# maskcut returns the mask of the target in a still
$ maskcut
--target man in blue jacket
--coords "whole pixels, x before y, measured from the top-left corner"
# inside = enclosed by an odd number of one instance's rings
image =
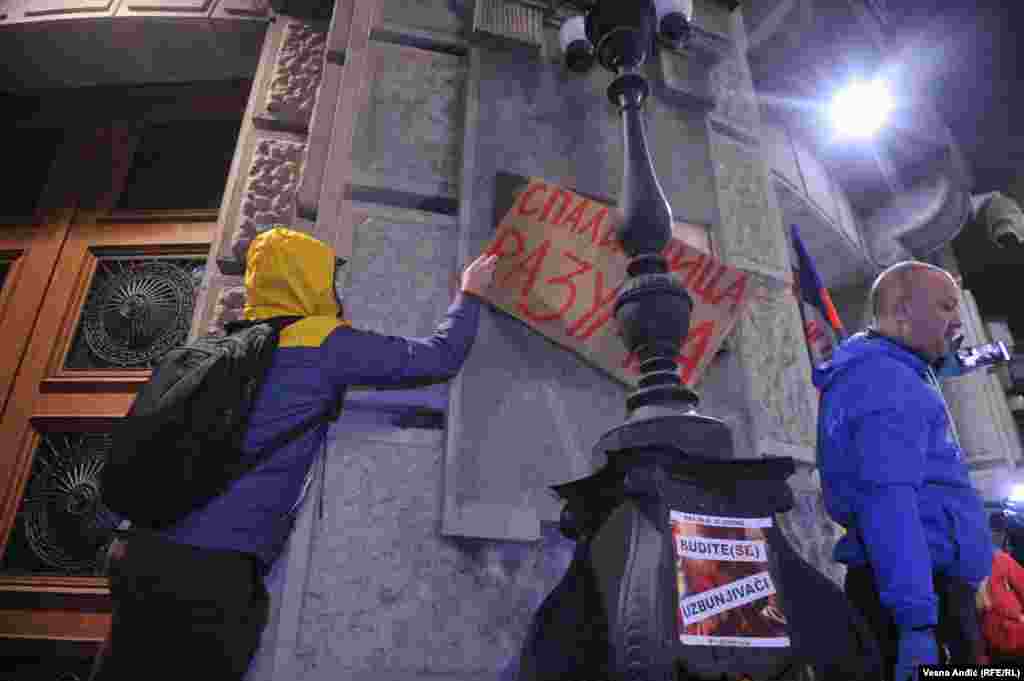
[[[325,425],[311,430],[275,453],[237,480],[222,494],[159,535],[139,533],[114,543],[110,570],[115,611],[108,653],[97,678],[105,681],[152,678],[242,680],[267,620],[268,596],[262,579],[284,548],[315,459],[324,447],[328,429]],[[335,250],[304,233],[277,227],[256,237],[247,252],[245,317],[249,321],[287,315],[304,318],[282,330],[279,346],[251,414],[243,449],[252,456],[281,434],[338,403],[349,384],[384,386],[451,378],[459,371],[475,339],[480,303],[475,296],[492,282],[496,256],[481,256],[463,271],[460,290],[432,337],[404,338],[357,330],[342,320],[342,308],[335,289],[336,263]]]
[[[973,662],[981,638],[973,608],[973,591],[990,570],[993,555],[982,501],[971,485],[956,431],[933,368],[947,357],[960,328],[958,285],[946,270],[924,263],[903,261],[879,274],[870,293],[874,326],[842,343],[830,361],[815,370],[814,382],[821,392],[818,431],[818,462],[827,512],[847,531],[835,548],[835,559],[847,565],[846,593],[873,627],[896,681],[907,681],[916,665],[938,662],[937,638],[950,650],[952,663]]]

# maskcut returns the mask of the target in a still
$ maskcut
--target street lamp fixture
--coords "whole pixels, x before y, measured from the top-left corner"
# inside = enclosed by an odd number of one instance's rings
[[[696,413],[697,395],[681,382],[676,359],[689,328],[692,300],[661,256],[671,236],[672,212],[652,166],[642,109],[651,89],[640,69],[655,50],[685,46],[691,34],[692,4],[689,0],[574,0],[568,3],[586,14],[565,20],[559,36],[567,69],[584,72],[596,61],[615,75],[606,92],[622,118],[624,155],[617,238],[630,261],[614,307],[625,345],[641,361],[638,385],[626,398],[627,420],[603,434],[593,451],[607,461],[594,475],[552,487],[564,501],[561,532],[578,543],[572,567],[535,615],[520,661],[519,681],[604,678],[614,681],[669,681],[682,671],[685,678],[721,678],[723,674],[749,675],[758,679],[775,678],[797,659],[830,665],[837,646],[814,643],[855,639],[847,617],[850,608],[838,588],[793,551],[772,519],[793,507],[794,497],[785,480],[796,470],[791,457],[734,459],[731,429],[722,421]],[[680,594],[699,597],[702,592],[686,591],[670,519],[672,511],[692,517],[737,519],[764,528],[760,545],[766,555],[761,584],[778,594],[781,611],[771,613],[793,637],[775,638],[776,646],[683,644]]]

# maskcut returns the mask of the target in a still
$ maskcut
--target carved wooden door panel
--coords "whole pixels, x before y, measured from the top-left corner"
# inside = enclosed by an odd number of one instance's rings
[[[5,216],[0,202],[0,678],[86,680],[93,656],[109,630],[111,604],[103,560],[116,521],[99,499],[103,468],[113,426],[125,414],[139,386],[149,378],[151,366],[188,336],[245,100],[235,95],[206,109],[180,103],[168,114],[166,92],[150,106],[140,98],[132,101],[139,113],[123,126],[106,120],[67,134],[34,217],[17,220]]]
[[[127,410],[139,385],[149,377],[151,364],[186,340],[215,222],[204,221],[114,222],[71,224],[11,390],[10,405],[0,421],[0,438],[5,450],[0,473],[3,533],[8,538],[0,561],[0,639],[37,644],[16,646],[22,655],[48,653],[42,641],[68,641],[81,650],[60,653],[85,659],[109,628],[109,594],[101,560],[116,522],[98,498],[111,427]]]

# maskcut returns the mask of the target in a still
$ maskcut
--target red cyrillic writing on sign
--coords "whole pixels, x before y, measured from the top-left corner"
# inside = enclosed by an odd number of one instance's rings
[[[615,297],[621,284],[614,287],[607,286],[605,274],[589,261],[570,251],[564,251],[558,262],[551,266],[549,257],[552,247],[552,239],[546,239],[530,251],[526,252],[526,239],[520,230],[505,225],[487,252],[514,261],[497,282],[501,288],[518,289],[517,311],[532,322],[548,322],[567,318],[576,306],[578,298],[578,278],[594,273],[592,300],[580,316],[567,324],[567,335],[586,341],[607,324],[613,314]],[[552,311],[541,311],[530,308],[529,296],[538,284],[548,289],[562,289],[563,296],[559,309]],[[555,276],[546,276],[552,267],[557,268]],[[566,273],[561,273],[567,264],[572,268]]]
[[[707,352],[710,341],[715,332],[715,320],[706,320],[691,329],[681,345],[680,354],[675,358],[679,368],[680,377],[683,383],[688,383]],[[620,367],[634,374],[639,374],[639,357],[634,353],[630,353]]]
[[[580,197],[574,202],[573,194],[563,189],[550,186],[542,182],[534,182],[523,191],[515,205],[514,215],[528,217],[539,223],[546,223],[556,227],[568,226],[570,233],[585,238],[589,238],[591,244],[621,254],[621,247],[616,238],[614,225],[604,225],[609,213],[608,207],[600,207],[587,220],[587,211],[592,207],[592,203],[588,198]]]
[[[570,193],[562,189],[558,189],[550,196],[545,204],[542,212],[538,219],[541,222],[548,222],[556,226],[568,210],[569,206],[571,205],[572,197]],[[553,209],[558,199],[561,199],[560,209],[553,219],[549,219]]]
[[[598,364],[620,378],[639,373],[639,363],[635,355],[622,360],[622,345],[615,342],[609,329],[627,264],[623,249],[616,236],[623,216],[616,209],[535,178],[519,191],[486,253],[500,256],[498,272],[487,298],[550,338],[591,356]],[[732,326],[749,293],[750,275],[716,261],[711,255],[685,241],[685,225],[661,250],[669,270],[677,277],[693,299],[692,327],[675,357],[682,380],[689,385],[699,378],[698,370],[707,363],[712,345]]]
[[[585,340],[589,339],[609,321],[614,312],[614,303],[622,283],[605,290],[605,278],[603,270],[596,270],[594,292],[591,307],[578,319],[568,327],[567,331],[569,336]]]
[[[748,278],[747,273],[742,273],[723,290],[719,290],[723,277],[728,271],[728,267],[720,263],[716,264],[708,255],[694,251],[688,254],[692,249],[677,241],[672,241],[663,253],[668,263],[670,272],[679,272],[682,283],[689,293],[699,298],[703,303],[717,305],[728,299],[732,300],[731,312],[744,300]]]
[[[565,300],[559,309],[552,313],[546,315],[537,313],[529,309],[528,301],[524,297],[520,298],[517,308],[525,316],[532,321],[538,322],[551,321],[563,318],[567,311],[575,305],[577,294],[577,285],[572,279],[577,276],[587,273],[594,268],[592,264],[579,258],[570,252],[564,251],[563,257],[575,263],[578,267],[568,274],[547,279],[544,283],[549,286],[558,286],[566,289]],[[550,245],[550,240],[544,243]]]

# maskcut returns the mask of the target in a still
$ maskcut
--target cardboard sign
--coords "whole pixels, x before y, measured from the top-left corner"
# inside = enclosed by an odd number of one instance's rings
[[[484,296],[490,303],[516,317],[556,343],[571,350],[627,385],[634,385],[639,377],[639,359],[628,353],[613,316],[615,299],[626,277],[628,259],[616,239],[617,211],[612,206],[564,189],[538,178],[498,175],[496,202],[497,233],[485,252],[500,255],[493,283]],[[677,356],[682,383],[693,387],[750,300],[748,274],[723,264],[709,254],[706,241],[700,244],[701,227],[679,223],[673,226],[673,236],[662,254],[693,300],[689,332]]]
[[[675,551],[679,597],[677,617],[681,643],[691,645],[715,645],[757,647],[786,647],[790,645],[785,618],[778,604],[776,590],[769,570],[764,528],[772,525],[771,518],[737,518],[691,514],[671,510],[670,521]]]

